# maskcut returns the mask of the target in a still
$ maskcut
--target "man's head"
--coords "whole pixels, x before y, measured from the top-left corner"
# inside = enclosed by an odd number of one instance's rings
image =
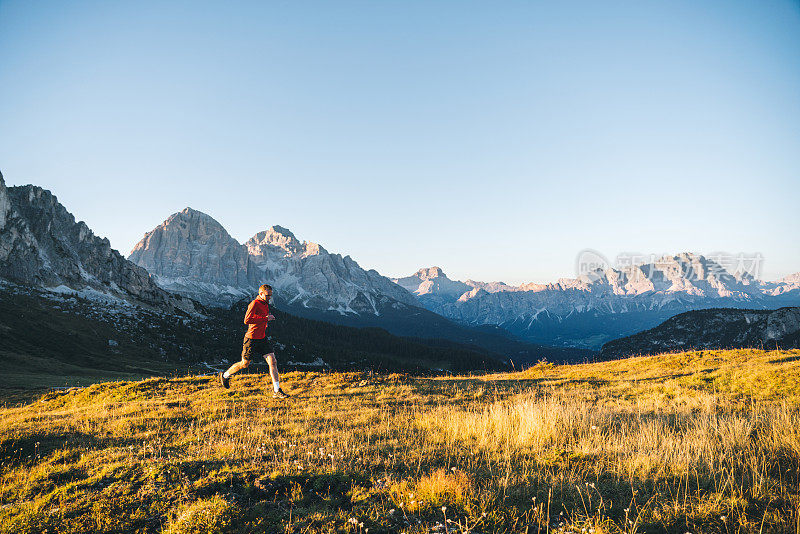
[[[262,300],[269,301],[272,295],[273,291],[271,285],[265,284],[260,286],[259,291],[259,296]]]

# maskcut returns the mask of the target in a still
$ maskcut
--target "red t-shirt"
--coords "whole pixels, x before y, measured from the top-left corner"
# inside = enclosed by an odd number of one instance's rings
[[[252,301],[249,305],[244,318],[244,324],[248,325],[248,329],[244,337],[254,339],[261,339],[265,338],[268,321],[269,309],[267,302],[258,298]]]

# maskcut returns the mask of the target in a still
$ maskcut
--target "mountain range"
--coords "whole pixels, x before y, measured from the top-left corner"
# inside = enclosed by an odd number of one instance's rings
[[[500,282],[486,283],[469,280],[463,282],[450,280],[438,267],[421,269],[412,275],[393,280],[415,295],[423,306],[443,316],[467,325],[497,325],[525,340],[540,343],[596,349],[607,341],[653,327],[675,314],[690,310],[722,307],[768,309],[800,305],[800,276],[794,275],[776,282],[762,282],[745,273],[731,274],[717,263],[701,255],[684,253],[672,256],[665,256],[650,264],[634,265],[621,269],[599,269],[574,279],[562,279],[554,283],[511,286]]]
[[[159,287],[154,276],[110,248],[108,240],[96,236],[83,222],[77,221],[52,193],[34,185],[8,187],[0,174],[0,368],[3,384],[36,383],[55,385],[65,381],[81,383],[99,376],[115,378],[170,373],[188,365],[198,370],[214,365],[226,367],[239,356],[244,309],[253,293],[245,290],[249,268],[257,269],[235,241],[213,241],[226,233],[209,217],[194,211],[182,214],[193,221],[173,221],[186,233],[178,242],[207,240],[204,245],[183,249],[168,263],[174,268],[182,264],[175,258],[188,253],[191,269],[176,276],[195,276],[206,272],[207,289],[224,274],[242,272],[242,277],[231,284],[247,297],[228,308],[205,307],[187,297]],[[270,330],[271,339],[280,349],[284,369],[347,369],[430,372],[510,369],[505,354],[472,345],[451,342],[405,339],[377,329],[343,327],[296,317],[276,309],[277,323]],[[298,244],[261,234],[253,246],[261,246],[268,262],[271,242],[291,248]],[[511,348],[537,348],[499,336]],[[216,263],[208,260],[211,251],[223,251]],[[447,326],[448,320],[422,310]],[[490,345],[491,335],[484,335],[482,345]],[[207,264],[214,263],[219,270],[215,273]],[[316,247],[305,247],[308,257]],[[169,236],[154,233],[153,240]],[[463,333],[470,329],[451,325]],[[261,275],[252,275],[258,283]],[[344,264],[350,261],[337,257]]]
[[[502,367],[512,357],[518,366],[544,358],[556,361],[582,360],[588,355],[576,350],[546,347],[518,340],[496,327],[473,328],[460,325],[420,307],[414,296],[373,270],[363,270],[351,257],[331,254],[317,244],[298,241],[288,230],[276,226],[257,234],[243,246],[230,237],[221,225],[208,216],[190,208],[176,214],[144,238],[131,257],[152,269],[152,273],[112,250],[107,239],[97,237],[83,222],[77,222],[52,193],[34,185],[7,188],[0,174],[0,296],[13,293],[42,296],[54,302],[54,309],[78,298],[94,302],[112,318],[132,317],[134,321],[145,321],[161,332],[166,325],[185,320],[201,323],[216,313],[253,296],[259,284],[270,281],[278,293],[278,309],[288,317],[319,319],[349,327],[381,327],[389,334],[355,334],[353,329],[343,329],[349,339],[385,340],[381,344],[428,346],[418,352],[441,357],[480,353],[480,359],[468,357],[471,362],[494,362]],[[348,361],[343,338],[331,339],[332,361]],[[95,309],[85,325],[106,319]],[[241,336],[241,317],[227,325]],[[14,318],[13,304],[5,312],[7,317]],[[420,341],[402,340],[394,336],[414,337]],[[327,329],[316,323],[315,333]],[[460,364],[455,361],[446,368],[457,368]],[[154,314],[143,320],[143,311]],[[79,342],[72,353],[80,353]]]
[[[362,269],[351,257],[332,254],[318,244],[306,241],[301,243],[289,230],[277,225],[257,233],[242,245],[229,235],[222,225],[208,215],[189,208],[172,215],[135,245],[129,257],[132,262],[148,270],[162,288],[189,296],[205,304],[216,306],[227,306],[246,296],[252,295],[259,285],[269,282],[284,303],[295,309],[311,309],[343,315],[381,315],[387,306],[419,305],[414,296],[373,270]]]
[[[417,296],[376,271],[364,269],[349,256],[331,253],[318,243],[299,241],[291,231],[281,226],[273,226],[257,233],[243,244],[239,243],[211,216],[189,207],[170,216],[161,224],[146,234],[133,248],[129,260],[149,271],[156,282],[163,289],[188,296],[208,306],[227,307],[238,300],[256,293],[259,285],[267,283],[273,286],[277,307],[299,317],[350,326],[383,328],[395,335],[450,340],[509,355],[521,364],[544,358],[556,361],[579,361],[591,355],[586,351],[545,346],[517,340],[506,331],[493,325],[481,325],[477,328],[459,324],[425,308]]]
[[[184,296],[163,290],[152,279],[146,270],[128,261],[111,247],[108,239],[96,237],[84,222],[77,222],[52,193],[37,186],[29,185],[7,188],[0,173],[0,278],[20,284],[46,287],[57,292],[81,293],[106,300],[139,305],[145,308],[169,313],[196,314],[198,309],[194,302]]]
[[[246,297],[251,297],[263,282],[274,286],[278,308],[300,317],[351,326],[381,327],[396,335],[447,339],[506,354],[528,362],[539,357],[572,361],[583,358],[609,341],[648,329],[681,312],[712,308],[774,309],[800,305],[800,273],[775,282],[762,282],[743,272],[731,273],[709,258],[691,253],[666,256],[648,264],[599,269],[575,278],[544,284],[531,283],[514,286],[500,282],[460,281],[449,279],[439,267],[424,268],[407,277],[390,279],[371,269],[365,269],[349,256],[329,252],[319,243],[298,240],[289,229],[273,225],[240,244],[211,216],[190,208],[175,213],[143,237],[127,260],[67,211],[51,193],[33,185],[6,188],[0,174],[0,277],[15,283],[39,285],[53,291],[78,291],[173,313],[196,314],[208,306],[226,308]]]
[[[744,272],[731,274],[716,262],[701,255],[686,253],[663,257],[649,264],[595,270],[579,277],[546,284],[531,283],[514,286],[501,282],[459,281],[449,279],[439,267],[424,268],[407,277],[391,279],[359,266],[351,257],[330,253],[320,244],[298,240],[290,230],[277,225],[257,233],[244,244],[238,244],[216,220],[189,208],[173,215],[149,233],[134,247],[129,259],[152,273],[160,287],[181,293],[210,305],[226,305],[252,291],[265,280],[274,286],[282,304],[301,316],[352,325],[380,326],[400,335],[452,337],[443,333],[442,317],[461,325],[507,332],[522,340],[535,344],[596,350],[610,340],[651,328],[672,316],[688,310],[724,307],[767,309],[800,305],[800,275],[775,282],[763,282]],[[439,334],[433,333],[422,324],[435,324]]]

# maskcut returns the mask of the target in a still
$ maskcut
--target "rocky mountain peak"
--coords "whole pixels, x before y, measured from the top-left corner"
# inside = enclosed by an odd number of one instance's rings
[[[53,243],[61,243],[62,248],[66,250],[77,244],[93,247],[97,244],[110,249],[110,243],[107,238],[101,238],[96,236],[83,221],[76,221],[75,217],[58,201],[57,197],[48,190],[32,185],[24,185],[6,189],[9,205],[13,206],[20,218],[25,221],[25,225],[38,240],[40,244]]]
[[[617,295],[639,295],[651,292],[678,293],[702,295],[728,296],[733,292],[743,290],[743,284],[749,284],[752,280],[746,276],[734,276],[718,263],[702,255],[688,252],[678,254],[661,256],[650,263],[637,263],[614,268],[610,267],[583,274],[574,280],[559,280],[559,284],[563,289],[572,288],[593,291],[608,291]]]
[[[172,215],[155,229],[145,236],[160,232],[177,233],[181,234],[184,238],[195,239],[214,236],[227,241],[233,239],[219,222],[209,215],[203,212],[188,207]],[[142,240],[137,246],[142,243]]]
[[[265,255],[270,246],[284,251],[284,255],[304,254],[305,248],[291,231],[281,226],[275,225],[264,231],[259,232],[247,241],[246,245],[251,254],[258,255]]]
[[[187,289],[187,284],[198,282],[211,285],[207,290],[220,295],[222,299],[233,300],[240,298],[245,293],[240,289],[258,285],[245,247],[228,234],[224,227],[212,217],[188,207],[180,212],[173,214],[157,227],[146,234],[140,242],[135,245],[129,257],[131,261],[158,276],[158,283],[166,289],[182,293],[208,303],[203,293],[196,293]]]
[[[279,225],[272,225],[268,230],[269,232],[283,236],[288,239],[292,239],[296,240],[295,235],[288,229]]]
[[[6,188],[4,182],[0,181],[0,211],[2,222],[0,226],[0,276],[16,283],[50,288],[76,290],[90,289],[113,299],[122,299],[164,311],[172,312],[178,309],[192,313],[194,309],[191,302],[167,293],[156,286],[145,270],[124,259],[117,251],[112,249],[108,240],[95,236],[84,222],[76,222],[74,218],[52,193],[37,186],[29,185]]]
[[[262,283],[271,283],[286,305],[303,310],[313,309],[325,313],[378,315],[393,303],[416,304],[414,297],[374,271],[364,271],[352,258],[329,253],[319,244],[305,241],[301,243],[289,229],[276,225],[254,235],[243,245],[239,244],[213,219],[188,207],[169,219],[147,235],[131,254],[131,260],[150,271],[159,285],[163,288],[189,296],[206,304],[227,306],[254,293]],[[212,228],[216,231],[201,231],[197,228]]]
[[[789,284],[800,284],[800,272],[792,274],[791,274],[781,279],[780,281]]]
[[[469,279],[465,281],[466,285],[473,288],[479,288],[484,290],[489,293],[493,293],[503,291],[514,291],[519,289],[515,286],[511,286],[501,281],[489,282],[482,282]]]
[[[679,275],[685,278],[707,279],[712,278],[720,279],[725,278],[731,280],[733,279],[733,273],[729,272],[725,267],[713,259],[703,255],[687,252],[670,257],[666,256],[656,262],[657,266],[671,267]]]
[[[327,250],[319,244],[311,242],[304,242],[304,247],[303,256],[305,257],[319,255],[324,255],[329,254]]]
[[[457,298],[472,288],[463,282],[450,280],[445,274],[439,266],[419,269],[417,272],[410,276],[392,280],[397,284],[419,297],[432,298],[436,300]]]
[[[49,191],[34,185],[14,186],[7,190],[12,202],[18,211],[25,211],[32,215],[35,210],[37,216],[44,216],[48,218],[56,218],[65,223],[72,224],[76,223],[74,216],[70,213],[61,205],[56,196]]]
[[[428,268],[422,268],[415,273],[415,276],[419,277],[422,280],[429,280],[440,277],[447,279],[447,277],[440,267],[437,266],[433,266]]]

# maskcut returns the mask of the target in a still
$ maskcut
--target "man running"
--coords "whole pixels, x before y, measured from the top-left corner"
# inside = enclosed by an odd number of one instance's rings
[[[268,321],[276,319],[269,311],[268,301],[272,295],[272,289],[270,285],[265,284],[259,287],[259,296],[249,304],[244,319],[244,324],[249,326],[244,338],[241,361],[235,363],[226,372],[218,374],[221,385],[226,388],[230,387],[229,382],[230,376],[242,369],[248,367],[254,356],[262,355],[268,363],[274,391],[273,398],[285,398],[290,397],[280,387],[278,370],[273,348],[266,336]]]

